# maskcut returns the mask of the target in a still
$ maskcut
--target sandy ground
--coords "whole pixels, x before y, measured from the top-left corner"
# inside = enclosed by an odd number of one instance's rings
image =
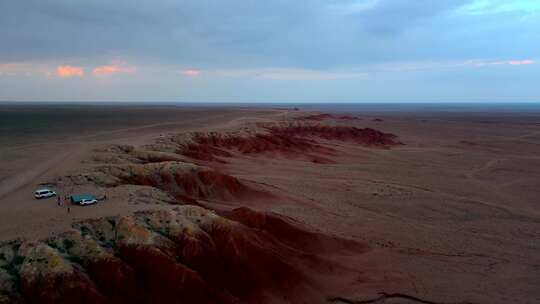
[[[388,150],[359,147],[351,144],[331,142],[326,143],[337,149],[336,164],[319,165],[299,160],[289,160],[278,157],[244,157],[233,160],[222,169],[235,176],[258,184],[283,197],[283,204],[261,204],[259,208],[274,211],[304,223],[313,229],[332,235],[368,243],[373,248],[369,253],[356,258],[356,265],[368,265],[358,271],[358,282],[344,282],[342,294],[352,299],[367,299],[380,292],[396,292],[415,295],[438,302],[505,303],[540,303],[540,208],[540,115],[516,115],[456,113],[431,113],[399,115],[394,113],[359,114],[362,120],[338,122],[342,124],[369,127],[396,134],[406,145]],[[86,208],[73,207],[70,214],[51,200],[36,201],[31,196],[40,183],[75,170],[85,170],[84,161],[95,147],[110,143],[145,144],[164,134],[194,130],[214,130],[237,127],[241,122],[274,119],[283,115],[299,115],[280,111],[238,110],[234,111],[207,111],[180,122],[152,122],[147,125],[102,130],[86,135],[89,140],[74,137],[50,142],[9,147],[3,145],[0,151],[0,239],[5,240],[17,237],[39,238],[68,228],[72,220],[129,213],[149,206],[128,204],[121,194],[113,194],[106,203]],[[89,191],[93,189],[70,189],[70,191]],[[382,122],[373,121],[374,116],[382,118]]]

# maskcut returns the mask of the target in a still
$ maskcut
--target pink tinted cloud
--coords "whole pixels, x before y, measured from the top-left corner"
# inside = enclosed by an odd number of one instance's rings
[[[62,65],[57,67],[56,71],[56,75],[59,77],[65,78],[70,77],[83,77],[85,72],[83,68],[74,66],[66,65]]]
[[[468,64],[472,64],[477,67],[481,67],[497,65],[531,65],[536,64],[536,61],[531,59],[521,60],[516,60],[510,59],[512,60],[508,60],[502,61],[504,60],[490,61],[481,61],[473,60],[468,62]]]
[[[507,62],[509,63],[507,64],[514,65],[528,65],[535,64],[535,61],[533,60],[511,60]]]
[[[201,70],[195,69],[187,69],[182,71],[181,70],[182,75],[189,77],[195,77],[200,75],[201,74]]]
[[[22,74],[30,75],[39,73],[43,73],[43,68],[41,67],[35,66],[31,64],[23,63],[0,63],[0,76],[5,74],[10,76]]]
[[[32,68],[32,65],[24,63],[0,63],[0,71],[13,71],[28,70]]]
[[[93,75],[96,76],[107,76],[120,73],[127,73],[131,74],[136,72],[136,68],[132,66],[127,66],[126,62],[120,61],[116,61],[109,65],[105,65],[97,67],[93,70]]]

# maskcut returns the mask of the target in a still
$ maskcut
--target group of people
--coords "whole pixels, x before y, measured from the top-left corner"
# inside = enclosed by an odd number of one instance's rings
[[[63,202],[62,199],[60,195],[58,195],[57,198],[57,205],[61,207],[63,206]],[[67,208],[67,213],[70,213],[71,209],[70,210],[70,206],[68,203]],[[66,195],[65,200],[68,200],[68,198]]]

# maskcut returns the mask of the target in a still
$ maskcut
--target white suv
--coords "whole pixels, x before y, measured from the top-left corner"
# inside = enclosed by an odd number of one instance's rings
[[[80,205],[82,206],[96,204],[98,201],[95,199],[82,199],[79,204]]]
[[[53,191],[49,189],[40,189],[36,191],[35,192],[35,198],[38,199],[47,198],[51,197],[56,196],[56,192]]]

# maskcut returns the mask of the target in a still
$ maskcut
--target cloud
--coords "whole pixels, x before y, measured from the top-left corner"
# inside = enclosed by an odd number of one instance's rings
[[[195,65],[201,68],[219,66],[225,68],[249,68],[267,66],[284,66],[294,68],[330,68],[342,65],[388,59],[382,49],[391,49],[400,45],[399,34],[407,32],[415,27],[463,4],[464,0],[415,1],[401,0],[312,0],[308,6],[303,1],[277,0],[262,1],[250,0],[232,0],[225,2],[211,3],[199,0],[162,0],[158,6],[152,0],[141,0],[134,4],[130,1],[120,0],[113,5],[107,0],[82,1],[62,0],[0,1],[0,38],[11,43],[0,49],[0,61],[39,60],[58,60],[62,58],[88,58],[105,56],[112,54],[133,58],[150,58],[164,64]],[[410,49],[395,52],[390,56],[403,60],[415,54],[415,44]],[[21,24],[21,18],[28,21]]]
[[[27,63],[0,63],[0,75],[7,75],[11,76],[16,75],[21,73],[30,74],[34,73],[36,68],[32,65]]]
[[[107,76],[120,73],[127,73],[131,74],[136,72],[136,67],[127,65],[127,63],[123,61],[114,61],[112,64],[108,65],[99,66],[93,69],[93,75],[96,76]]]
[[[537,60],[531,59],[518,60],[514,59],[500,60],[473,59],[471,60],[460,60],[438,61],[419,61],[399,62],[362,65],[363,71],[368,74],[372,73],[387,72],[396,72],[394,73],[415,71],[419,72],[459,70],[469,68],[496,67],[494,66],[508,66],[531,65],[537,64]],[[353,73],[350,70],[349,73]]]
[[[426,0],[421,1],[399,0],[380,0],[378,1],[365,1],[361,2],[353,1],[341,1],[340,3],[346,2],[353,14],[351,15],[357,19],[357,26],[361,27],[371,35],[382,38],[397,37],[401,34],[432,20],[433,18],[443,16],[447,13],[458,8],[470,0],[438,0],[434,1]],[[360,3],[361,10],[356,9]]]
[[[200,75],[201,74],[201,70],[195,69],[186,69],[181,71],[181,74],[188,77],[195,77]]]
[[[83,68],[81,67],[72,66],[68,65],[61,65],[56,68],[56,75],[63,78],[70,77],[83,77],[85,73]]]
[[[532,0],[485,0],[474,0],[461,7],[456,11],[457,14],[470,15],[488,15],[510,13],[522,13],[526,14],[540,12],[540,2]]]
[[[533,60],[511,60],[507,62],[507,63],[511,65],[529,65],[537,63]]]
[[[96,96],[95,86],[115,84],[113,94],[140,97],[169,93],[166,98],[174,99],[190,88],[202,100],[217,91],[207,89],[223,86],[223,93],[238,99],[257,97],[267,88],[268,97],[278,91],[283,97],[290,93],[297,97],[308,96],[311,88],[297,92],[301,82],[323,84],[353,98],[358,92],[357,83],[386,84],[388,89],[379,90],[381,96],[391,95],[394,87],[411,83],[415,79],[397,78],[414,74],[421,87],[433,79],[448,79],[453,75],[468,86],[463,92],[492,86],[491,78],[509,79],[513,76],[539,81],[540,17],[539,0],[310,0],[308,5],[303,1],[279,0],[235,0],[221,1],[199,0],[167,0],[157,1],[103,0],[82,1],[64,0],[25,0],[21,1],[0,1],[0,41],[5,42],[0,49],[0,63],[29,63],[30,66],[4,66],[4,75],[21,76],[21,83],[28,83],[27,73],[34,75],[45,87],[57,82],[40,79],[48,72],[59,76],[56,66],[68,63],[79,68],[80,72],[61,72],[67,76],[119,76],[140,71],[135,77],[108,77],[105,83],[89,77],[69,85],[87,86],[86,96]],[[0,94],[13,87],[9,81],[15,82],[17,77],[1,77]],[[404,91],[411,100],[427,91],[423,88],[417,92]],[[538,90],[532,86],[527,91],[539,101]],[[245,80],[258,89],[250,96]],[[129,62],[110,62],[111,58],[129,58]],[[230,83],[239,83],[237,92],[230,89]],[[38,96],[44,91],[32,86]],[[186,87],[178,88],[182,80],[186,80]],[[345,91],[342,83],[352,83]],[[227,98],[222,94],[212,99]],[[198,81],[187,81],[191,77],[196,77]],[[287,80],[299,80],[290,85]],[[493,94],[486,88],[486,95]],[[321,99],[323,95],[313,95]]]
[[[328,70],[322,71],[318,70],[306,69],[280,68],[260,68],[258,69],[220,69],[206,72],[207,74],[221,77],[244,78],[275,80],[313,80],[311,81],[320,80],[337,80],[342,79],[363,78],[367,76],[367,73],[352,71]]]
[[[350,14],[367,11],[375,8],[383,1],[379,0],[363,0],[359,1],[340,1],[329,4],[329,8],[336,11],[338,13],[345,14]]]
[[[494,60],[496,61],[490,60],[471,60],[466,62],[466,65],[469,65],[477,67],[494,66],[507,65],[511,65],[515,66],[520,65],[531,65],[536,64],[536,61],[532,59],[519,60],[513,59],[509,59],[511,60]]]
[[[6,72],[13,71],[28,70],[32,68],[32,65],[27,63],[0,63],[0,71],[4,71]]]
[[[51,71],[55,69],[45,64],[34,63],[14,62],[9,63],[0,63],[0,75],[15,76],[19,75],[32,76],[41,76],[45,75],[50,76],[54,73]]]

